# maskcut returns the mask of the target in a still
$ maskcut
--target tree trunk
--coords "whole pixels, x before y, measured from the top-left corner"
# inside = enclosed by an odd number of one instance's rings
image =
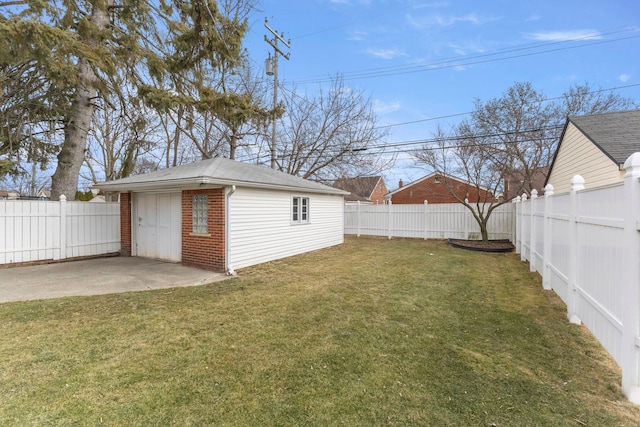
[[[51,198],[56,201],[62,193],[70,200],[74,200],[77,189],[80,169],[84,160],[87,136],[94,110],[93,99],[97,93],[91,83],[95,78],[95,74],[88,63],[83,57],[78,60],[78,85],[68,120],[65,126],[65,139],[61,151],[58,155],[58,161],[56,170],[52,177],[52,191]]]
[[[58,200],[59,196],[63,194],[70,200],[74,200],[78,185],[79,173],[85,157],[87,135],[89,131],[94,110],[94,101],[97,95],[94,85],[97,77],[86,58],[79,58],[77,66],[78,82],[75,94],[64,131],[65,139],[58,157],[57,167],[52,177],[52,187],[51,196],[52,200]],[[113,4],[113,0],[107,0],[103,8],[95,8],[92,13],[92,21],[97,32],[103,31],[109,24],[109,18],[106,7]],[[91,43],[92,39],[87,41]]]
[[[235,128],[232,132],[230,139],[230,146],[229,157],[231,160],[235,160],[236,151],[237,147],[237,140],[239,139],[237,135],[237,131]]]
[[[480,222],[479,225],[480,225],[480,229],[482,240],[485,243],[489,242],[488,241],[488,236],[487,223],[485,222]]]

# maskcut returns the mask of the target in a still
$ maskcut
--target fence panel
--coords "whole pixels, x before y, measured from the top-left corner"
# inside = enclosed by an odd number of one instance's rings
[[[531,236],[532,242],[530,246],[531,250],[532,271],[540,271],[544,268],[543,264],[544,256],[544,227],[546,198],[538,197],[532,202],[532,225]]]
[[[52,201],[2,200],[0,204],[0,264],[5,264],[47,260],[56,260],[73,257],[96,255],[120,251],[119,203],[99,203]]]
[[[424,233],[425,211],[423,205],[386,205],[385,207],[391,210],[390,221],[391,219],[391,235],[398,237],[423,237]]]
[[[60,259],[59,241],[56,237],[55,230],[59,228],[60,210],[59,202],[53,203],[42,201],[31,201],[5,200],[0,202],[0,264],[25,262],[43,259]]]
[[[619,364],[620,362],[620,343],[622,331],[622,308],[623,292],[622,275],[625,259],[624,234],[624,185],[594,190],[585,190],[576,194],[578,206],[577,229],[577,257],[579,264],[577,269],[576,286],[577,299],[576,304],[576,314],[610,353]]]
[[[477,239],[481,238],[479,227],[470,211],[460,204],[382,205],[349,204],[345,206],[345,234],[418,238],[431,238],[442,239],[446,238]],[[505,204],[497,208],[492,214],[488,223],[489,239],[511,239],[513,234],[513,204]]]
[[[531,260],[531,201],[527,202],[526,196],[523,197],[524,202],[521,208],[521,217],[519,218],[522,222],[523,226],[521,232],[521,260],[526,261]]]
[[[100,203],[68,202],[66,236],[66,257],[90,256],[99,254],[116,252],[120,250],[119,203]]]
[[[526,200],[516,203],[516,250],[520,251],[523,259],[530,260],[531,269],[542,273],[544,289],[553,289],[567,305],[567,316],[571,322],[584,324],[622,368],[622,388],[627,397],[636,404],[640,404],[640,339],[638,332],[640,328],[640,205],[640,153],[634,153],[625,163],[626,174],[623,183],[592,189],[584,189],[584,180],[579,176],[573,177],[571,193],[553,195],[553,188],[547,189],[549,193],[540,204],[540,199]]]
[[[569,232],[570,222],[569,224],[571,201],[570,194],[566,193],[553,196],[551,205],[549,211],[549,230],[545,230],[545,239],[551,239],[550,251],[549,255],[545,257],[545,261],[548,265],[550,286],[560,297],[566,304],[568,300],[568,282],[570,257]]]

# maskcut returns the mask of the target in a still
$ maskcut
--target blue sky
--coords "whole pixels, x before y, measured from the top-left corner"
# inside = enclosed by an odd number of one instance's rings
[[[264,40],[265,35],[271,36],[263,25],[264,17],[268,17],[270,26],[291,40],[290,61],[280,60],[280,82],[311,93],[338,73],[343,74],[347,86],[364,91],[370,95],[379,114],[381,125],[392,125],[386,142],[393,143],[430,138],[438,122],[446,128],[466,117],[458,115],[472,111],[474,99],[487,100],[499,96],[515,82],[529,81],[549,97],[559,96],[572,85],[588,83],[595,88],[618,88],[618,94],[640,100],[640,0],[522,1],[493,0],[471,1],[300,0],[294,1],[262,0],[259,7],[261,11],[253,15],[245,42],[253,63],[260,73],[264,68],[264,60],[272,49]],[[400,154],[396,167],[384,174],[388,187],[395,188],[399,179],[409,182],[427,174],[424,169],[414,167],[413,161]]]

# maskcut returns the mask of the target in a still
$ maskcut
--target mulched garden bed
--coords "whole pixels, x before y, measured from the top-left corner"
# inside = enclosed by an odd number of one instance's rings
[[[512,252],[515,248],[513,244],[508,240],[491,240],[485,243],[481,240],[448,239],[448,242],[451,246],[464,249],[485,252]]]

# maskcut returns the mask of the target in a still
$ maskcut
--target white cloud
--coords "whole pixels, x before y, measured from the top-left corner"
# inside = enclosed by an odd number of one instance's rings
[[[470,23],[476,25],[481,25],[497,19],[498,18],[480,16],[475,13],[471,13],[463,16],[448,16],[437,14],[431,14],[427,16],[420,16],[409,14],[405,15],[409,24],[416,29],[420,30],[434,26],[447,27],[459,23]]]
[[[368,54],[378,58],[385,59],[392,59],[401,56],[408,56],[403,51],[396,49],[371,48],[366,51]]]
[[[355,1],[351,0],[329,0],[329,3],[336,4],[340,4],[351,5],[356,4],[369,5],[371,4],[371,0],[359,0]]]
[[[387,102],[389,103],[376,99],[373,102],[373,109],[375,113],[381,114],[385,114],[397,111],[401,108],[401,103],[397,101]]]
[[[437,1],[435,2],[418,4],[413,6],[412,8],[414,9],[435,8],[442,8],[449,7],[450,3],[446,1]]]
[[[482,20],[474,13],[472,13],[465,16],[455,17],[445,17],[438,15],[435,16],[435,20],[438,25],[443,26],[449,26],[459,22],[469,22],[475,24],[481,24]]]
[[[354,31],[349,35],[348,40],[357,41],[363,41],[368,35],[368,33],[364,31]]]
[[[487,52],[485,48],[475,43],[471,42],[471,43],[462,44],[448,43],[448,47],[452,49],[457,55],[461,56],[465,56],[469,54],[479,54]]]
[[[574,30],[572,31],[556,31],[533,33],[528,34],[529,37],[535,40],[549,42],[554,42],[578,40],[595,40],[603,38],[597,30]]]
[[[631,78],[631,76],[630,75],[625,73],[626,74],[623,74],[618,77],[621,82],[628,82]]]

